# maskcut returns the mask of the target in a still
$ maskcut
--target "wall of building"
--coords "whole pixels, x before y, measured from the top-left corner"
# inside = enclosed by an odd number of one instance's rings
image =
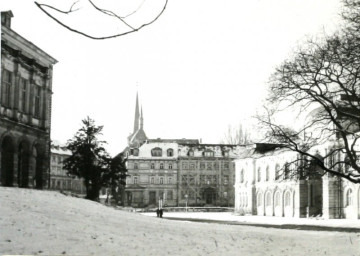
[[[2,12],[1,36],[1,60],[0,115],[0,185],[7,186],[34,187],[39,188],[47,187],[49,178],[50,144],[51,106],[52,84],[52,67],[57,61],[36,46],[19,35],[9,27],[9,20],[12,16],[12,12]]]
[[[195,140],[159,140],[150,140],[145,143],[139,148],[129,148],[127,151],[132,153],[128,155],[127,162],[128,174],[126,190],[127,196],[127,205],[142,207],[151,205],[155,206],[159,205],[160,200],[165,206],[205,205],[234,206],[234,191],[235,169],[232,160],[236,157],[238,149],[236,146],[214,145],[194,143]],[[153,150],[160,150],[161,154],[153,153]]]
[[[52,145],[51,150],[51,154],[50,177],[50,189],[65,192],[69,192],[81,195],[85,195],[86,191],[83,179],[78,178],[74,176],[67,175],[67,170],[64,169],[64,162],[72,153],[64,147]]]

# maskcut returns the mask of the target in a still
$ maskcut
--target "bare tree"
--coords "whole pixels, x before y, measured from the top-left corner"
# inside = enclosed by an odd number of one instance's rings
[[[317,172],[317,176],[327,173],[344,178],[355,183],[360,183],[359,139],[360,113],[360,0],[344,0],[344,10],[342,14],[345,25],[338,32],[319,41],[310,40],[301,48],[296,51],[292,59],[284,61],[276,70],[271,78],[269,85],[270,93],[268,100],[269,104],[264,115],[259,116],[260,123],[270,130],[267,134],[268,141],[281,143],[287,148],[298,153],[300,157],[292,163],[294,169],[300,177],[307,177],[313,175],[315,170],[322,170]],[[274,119],[279,113],[289,108],[298,110],[298,116],[304,113],[308,113],[302,126],[295,130],[278,124]],[[326,147],[325,153],[319,154],[319,145]],[[310,168],[315,165],[320,168]]]
[[[231,125],[228,126],[228,130],[224,133],[224,136],[222,140],[221,139],[221,143],[228,144],[239,145],[243,145],[247,144],[251,142],[250,138],[250,134],[246,128],[245,129],[241,123],[236,127],[232,127]]]
[[[88,5],[91,10],[103,15],[107,18],[112,17],[114,21],[119,23],[123,25],[123,29],[119,32],[104,36],[91,35],[90,33],[79,30],[63,21],[64,16],[68,16],[72,15],[81,9],[81,7],[78,7],[81,0],[73,2],[67,10],[62,10],[51,5],[35,2],[36,6],[42,11],[49,17],[60,25],[69,30],[73,32],[84,36],[89,38],[98,40],[114,38],[122,36],[139,31],[145,27],[150,25],[154,23],[161,16],[165,10],[167,6],[168,0],[164,0],[162,7],[149,21],[146,21],[146,17],[139,17],[143,20],[140,25],[135,25],[131,24],[128,20],[139,13],[139,12],[143,7],[145,0],[142,0],[142,2],[132,10],[128,13],[124,14],[120,14],[112,10],[108,10],[95,3],[95,0],[82,0]]]

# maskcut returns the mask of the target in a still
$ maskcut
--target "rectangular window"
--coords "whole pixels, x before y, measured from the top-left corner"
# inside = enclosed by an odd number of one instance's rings
[[[156,183],[154,182],[155,180],[155,178],[153,177],[150,178],[150,183],[152,184]]]
[[[151,169],[155,169],[155,164],[153,163],[151,163]]]
[[[168,184],[172,184],[172,178],[170,176],[168,179]]]
[[[200,184],[205,184],[206,183],[205,180],[206,180],[205,175],[200,175]]]
[[[212,164],[213,163],[209,162],[207,164],[207,170],[212,170]]]
[[[3,88],[2,101],[4,106],[9,107],[10,107],[11,103],[11,97],[12,79],[12,74],[10,71],[6,70],[4,70],[3,75]]]
[[[204,162],[201,162],[200,164],[200,168],[201,170],[205,170],[206,166]]]
[[[172,169],[172,164],[170,163],[168,167],[170,169]]]
[[[223,176],[223,183],[224,185],[228,185],[229,183],[229,176]]]
[[[188,170],[188,163],[187,162],[183,162],[182,165],[182,169],[184,170]]]
[[[191,170],[195,170],[195,163],[190,163],[189,166],[190,171]]]
[[[134,169],[138,169],[138,163],[134,163]]]
[[[137,184],[138,182],[138,177],[135,176],[133,179],[134,182],[132,183]]]
[[[173,200],[173,191],[172,190],[168,190],[167,193],[167,200]]]
[[[41,95],[41,91],[39,86],[35,86],[34,94],[35,96],[35,105],[34,116],[38,118],[40,118],[40,105]]]
[[[26,102],[27,96],[27,80],[23,78],[21,78],[20,82],[19,103],[19,111],[25,113],[26,113],[26,106],[27,100]]]

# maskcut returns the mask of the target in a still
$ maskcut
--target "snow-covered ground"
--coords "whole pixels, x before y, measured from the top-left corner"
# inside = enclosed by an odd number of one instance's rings
[[[121,211],[87,200],[65,196],[56,192],[0,187],[0,254],[77,255],[224,255],[360,255],[360,234],[356,233],[292,230],[256,227],[187,222],[170,220]],[[231,217],[231,213],[227,215],[220,213],[225,218]]]

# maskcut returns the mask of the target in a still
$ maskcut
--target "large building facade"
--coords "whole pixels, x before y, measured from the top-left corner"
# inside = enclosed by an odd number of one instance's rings
[[[0,121],[0,185],[7,186],[31,187],[42,188],[48,186],[49,176],[50,150],[51,108],[53,66],[57,61],[38,47],[15,32],[11,28],[11,19],[13,15],[11,11],[1,12],[1,54]]]
[[[295,152],[279,147],[279,145],[263,144],[255,144],[248,147],[235,162],[236,166],[235,199],[235,212],[239,214],[248,214],[264,216],[293,217],[322,217],[327,219],[332,218],[346,218],[355,219],[360,218],[360,185],[352,183],[344,179],[334,176],[328,174],[316,175],[304,178],[291,175],[292,171],[283,167],[289,163],[297,160],[300,157]],[[313,154],[318,154],[320,159],[322,155],[326,155],[334,142],[330,141],[328,143],[312,148]],[[336,157],[338,161],[344,161],[345,156],[339,153]],[[330,159],[326,159],[324,165],[331,166]],[[312,170],[311,173],[321,173],[321,170]],[[311,168],[320,168],[315,165]]]
[[[163,206],[202,206],[206,205],[219,206],[234,206],[234,189],[235,171],[233,161],[239,154],[241,147],[234,145],[212,144],[202,144],[196,139],[148,139],[145,134],[143,127],[144,123],[142,109],[139,112],[138,96],[136,98],[134,129],[133,133],[128,136],[128,146],[124,151],[127,161],[128,176],[126,181],[125,198],[125,205],[137,207],[156,206],[161,202]]]

